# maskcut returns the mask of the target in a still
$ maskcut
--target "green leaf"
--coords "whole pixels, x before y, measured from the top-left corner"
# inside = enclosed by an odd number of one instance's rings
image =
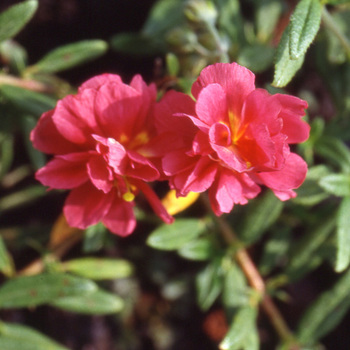
[[[7,250],[4,242],[1,236],[0,237],[0,270],[5,276],[9,277],[13,275],[15,270],[14,267],[13,261],[11,256]]]
[[[51,305],[64,310],[82,314],[101,315],[112,314],[120,312],[124,308],[124,303],[122,299],[117,295],[100,290],[97,290],[93,292],[88,294],[75,296],[70,296],[59,298],[51,303]]]
[[[308,48],[314,39],[319,29],[321,21],[322,6],[320,0],[301,0],[296,7],[291,17],[290,24],[290,32],[289,30],[290,38],[290,55],[291,59],[296,60],[304,56]]]
[[[205,267],[196,277],[197,301],[201,309],[205,311],[209,309],[215,301],[220,293],[222,289],[222,282],[223,284],[222,275],[221,259],[216,259]]]
[[[85,232],[83,243],[83,249],[84,253],[88,253],[95,252],[101,249],[104,245],[105,240],[108,233],[106,228],[101,222],[99,223],[91,226],[86,229]]]
[[[187,242],[191,241],[202,233],[205,229],[205,225],[204,221],[197,219],[177,219],[174,223],[170,225],[164,224],[159,227],[154,231],[150,235],[147,240],[147,244],[152,247],[157,249],[168,250],[175,250],[180,248]]]
[[[151,37],[145,34],[139,33],[121,33],[112,37],[111,42],[111,47],[116,51],[132,55],[136,55],[153,56],[165,52],[165,47],[163,42],[156,38]]]
[[[304,61],[304,54],[297,59],[293,61],[290,57],[290,41],[289,37],[290,25],[285,30],[283,34],[277,50],[275,62],[275,68],[274,79],[272,85],[276,87],[283,87],[287,85],[292,79],[296,73],[301,67]]]
[[[95,283],[89,280],[64,274],[44,274],[20,277],[7,281],[0,289],[0,308],[10,308],[31,307],[51,302],[60,297],[67,296],[74,296],[88,294],[98,289]]]
[[[270,67],[273,63],[274,56],[275,52],[275,49],[269,46],[258,44],[253,45],[245,47],[241,50],[237,60],[238,63],[257,73],[262,72]]]
[[[313,344],[319,339],[324,336],[338,325],[338,324],[345,315],[350,306],[350,270],[348,270],[336,283],[332,288],[325,292],[311,305],[302,318],[298,326],[297,334],[301,342]]]
[[[256,12],[256,17],[257,37],[260,42],[263,43],[267,42],[270,39],[274,32],[282,11],[282,3],[278,0],[260,0],[257,4],[258,6]],[[265,19],[268,18],[268,20]]]
[[[21,123],[22,130],[24,138],[24,144],[26,148],[27,154],[28,154],[34,169],[38,169],[44,166],[47,160],[45,155],[41,152],[34,148],[30,138],[31,131],[33,130],[37,123],[37,121],[34,117],[26,115],[22,115],[20,119]]]
[[[349,148],[345,145],[343,141],[335,137],[327,136],[323,136],[318,139],[315,145],[315,152],[328,160],[333,164],[337,165],[343,172],[350,173],[350,152]]]
[[[318,251],[333,231],[336,224],[336,220],[334,215],[330,215],[330,216],[320,220],[319,224],[301,238],[293,248],[290,261],[286,271],[292,281],[293,280],[297,279],[319,265],[323,258],[317,254]]]
[[[16,42],[12,40],[7,40],[0,43],[0,55],[2,59],[10,69],[10,72],[16,75],[21,75],[21,72],[25,69],[27,62],[27,53],[25,49],[20,45]]]
[[[0,14],[0,42],[13,37],[22,29],[33,16],[38,6],[38,0],[28,0],[18,4],[12,6]]]
[[[224,279],[222,297],[223,302],[226,308],[231,308],[243,306],[248,304],[249,300],[249,289],[247,285],[245,276],[239,267],[235,263],[230,262],[229,268],[225,268],[224,275]]]
[[[319,185],[327,192],[334,195],[342,197],[346,196],[350,196],[350,174],[331,174],[324,177],[319,181]]]
[[[0,350],[17,350],[19,349],[24,350],[68,350],[68,349],[35,330],[28,327],[22,325],[0,322]]]
[[[0,213],[3,211],[12,209],[22,205],[25,205],[36,199],[41,197],[46,194],[46,190],[43,186],[39,185],[35,185],[30,187],[29,187],[7,195],[0,198]]]
[[[338,272],[342,272],[349,266],[350,262],[350,201],[350,197],[345,197],[342,201],[339,207],[337,215],[337,232],[336,230],[337,238],[337,253],[335,270]]]
[[[227,334],[218,347],[222,350],[259,350],[259,338],[257,332],[256,325],[257,309],[252,307],[248,306],[239,309],[234,318],[229,330]]]
[[[317,204],[325,199],[329,197],[329,194],[324,192],[324,191],[319,185],[319,180],[328,175],[329,175],[330,171],[325,165],[317,165],[308,169],[307,177],[301,187],[296,190],[297,194],[297,197],[293,199],[293,202],[299,204],[308,206],[312,206]]]
[[[102,40],[86,40],[59,47],[50,52],[34,65],[27,68],[27,72],[34,73],[40,72],[43,73],[54,73],[69,69],[78,65],[95,59],[103,55],[108,50],[108,44]]]
[[[268,240],[265,245],[263,255],[261,261],[259,265],[259,269],[262,275],[267,275],[275,266],[280,264],[284,262],[288,252],[291,242],[291,235],[289,229],[279,229],[271,234]]]
[[[14,155],[13,147],[14,145],[14,137],[12,134],[8,133],[0,133],[0,179],[8,172],[12,164]]]
[[[215,255],[215,249],[214,249],[212,241],[207,238],[199,238],[185,244],[178,250],[178,254],[186,259],[200,261],[207,260],[211,258]]]
[[[43,113],[53,108],[56,104],[56,100],[53,98],[43,94],[20,88],[15,86],[7,85],[0,85],[0,94],[4,96],[14,107],[22,112],[36,116],[39,116]]]
[[[95,280],[112,279],[124,278],[128,277],[132,274],[133,270],[132,265],[128,261],[120,259],[94,258],[84,257],[86,258],[80,258],[68,261],[62,264],[62,268],[66,271],[79,275],[86,278]]]
[[[158,0],[151,9],[147,19],[142,29],[142,33],[150,37],[160,37],[164,36],[167,31],[175,27],[179,26],[183,23],[185,18],[183,13],[185,0]]]
[[[245,241],[250,243],[254,242],[259,239],[264,232],[277,220],[283,208],[283,202],[278,199],[273,193],[272,191],[267,191],[265,194],[250,204],[247,211],[242,224],[239,231],[240,237]]]

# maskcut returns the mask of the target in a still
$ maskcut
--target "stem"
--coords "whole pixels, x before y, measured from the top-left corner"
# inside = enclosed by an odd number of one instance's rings
[[[338,39],[340,43],[343,47],[349,59],[350,59],[350,43],[346,36],[341,32],[338,26],[324,5],[322,12],[322,21],[326,28],[330,30]]]
[[[0,75],[0,85],[10,85],[15,86],[34,91],[38,92],[49,93],[53,93],[52,88],[51,88],[44,84],[37,81],[18,78],[13,76],[7,75]]]
[[[282,341],[289,345],[289,350],[296,350],[300,349],[294,336],[278,309],[269,295],[266,294],[266,286],[264,281],[257,268],[245,248],[241,248],[236,252],[235,257],[246,277],[250,285],[260,294],[262,299],[261,303],[262,307]],[[222,236],[228,245],[236,244],[240,241],[231,227],[223,217],[216,217],[216,220],[221,231]],[[203,194],[201,198],[207,209],[211,210],[209,199]]]

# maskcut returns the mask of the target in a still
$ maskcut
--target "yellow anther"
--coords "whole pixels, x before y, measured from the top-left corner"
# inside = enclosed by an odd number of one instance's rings
[[[128,202],[132,202],[135,198],[135,195],[131,192],[128,192],[124,193],[122,197],[123,197],[124,200]]]

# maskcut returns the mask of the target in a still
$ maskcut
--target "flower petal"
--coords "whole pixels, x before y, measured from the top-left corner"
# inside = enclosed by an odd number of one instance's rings
[[[133,184],[135,184],[138,189],[142,191],[143,195],[144,194],[155,213],[166,223],[171,224],[174,220],[174,219],[167,211],[163,205],[161,201],[149,185],[142,181],[139,181],[135,182],[134,180]]]
[[[108,193],[112,189],[113,185],[113,175],[111,169],[107,165],[105,161],[102,156],[98,155],[99,156],[94,156],[90,158],[89,162],[87,164],[87,172],[92,183],[97,189],[101,190],[105,193]]]
[[[124,237],[132,233],[136,226],[136,222],[134,214],[133,209],[134,204],[131,202],[127,202],[120,198],[116,197],[113,201],[108,212],[104,217],[102,221],[105,226],[113,233]]]
[[[66,200],[63,210],[65,216],[69,225],[76,228],[84,229],[91,225],[93,225],[102,220],[109,211],[115,195],[113,191],[106,194],[102,191],[98,190],[89,182],[71,191]]]
[[[58,189],[71,189],[79,186],[88,181],[88,177],[86,171],[86,164],[90,156],[86,153],[81,154],[72,154],[62,157],[57,156],[50,161],[43,167],[37,171],[35,176],[43,185]]]
[[[286,160],[285,166],[282,170],[270,172],[265,172],[257,173],[256,175],[261,181],[265,185],[273,190],[282,191],[287,191],[298,188],[302,183],[306,177],[307,169],[307,165],[305,161],[298,155],[294,153],[290,153]]]
[[[288,143],[300,143],[305,141],[309,138],[310,126],[306,122],[300,119],[302,117],[305,115],[305,109],[308,107],[307,102],[298,98],[293,96],[280,94],[277,94],[273,96],[278,99],[282,107],[280,114],[280,116],[283,120],[283,125],[282,132],[288,136]]]
[[[218,175],[213,185],[209,190],[209,196],[213,211],[218,216],[224,213],[229,213],[232,209],[234,204],[246,204],[248,199],[254,198],[261,190],[259,186],[245,173],[241,174],[230,171],[227,169],[223,169]]]
[[[69,141],[60,134],[52,120],[52,116],[56,110],[50,110],[42,115],[37,124],[30,134],[30,138],[32,142],[34,147],[43,152],[50,154],[63,154],[72,152],[76,152],[79,150],[76,144]]]
[[[226,93],[229,108],[234,115],[239,115],[243,105],[244,100],[249,93],[255,89],[255,75],[246,68],[241,66],[236,63],[227,64],[223,63],[216,63],[218,64],[211,65],[203,69],[198,78],[192,86],[192,90],[191,91],[194,97],[197,98],[201,90],[206,86],[210,84],[217,83],[221,85]]]
[[[220,122],[224,122],[228,121],[228,110],[226,94],[222,86],[218,84],[210,84],[202,89],[199,94],[196,105],[196,113],[198,117],[201,121],[209,126],[215,123]]]
[[[97,92],[92,89],[85,89],[80,94],[73,96],[74,95],[69,95],[57,103],[56,108],[52,116],[53,121],[60,134],[68,140],[85,148],[88,144],[93,145],[91,134],[103,134],[101,129],[96,119],[95,110],[95,97]]]
[[[88,89],[96,89],[96,90],[102,86],[103,85],[110,83],[122,83],[122,80],[120,76],[115,74],[111,74],[105,73],[107,74],[102,74],[94,77],[88,80],[82,84],[79,88],[79,93],[83,91],[81,90]]]

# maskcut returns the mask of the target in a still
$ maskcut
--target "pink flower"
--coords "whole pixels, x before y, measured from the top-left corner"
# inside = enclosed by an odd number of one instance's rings
[[[291,153],[289,144],[304,142],[309,136],[309,125],[301,119],[307,106],[307,102],[292,96],[279,94],[271,95],[265,90],[255,88],[255,77],[253,73],[236,63],[211,65],[204,69],[192,87],[192,93],[196,100],[189,103],[188,97],[180,93],[166,96],[160,104],[169,106],[167,118],[176,118],[184,123],[191,121],[195,130],[190,141],[183,139],[183,145],[176,144],[175,149],[163,157],[163,168],[172,188],[176,189],[178,195],[183,196],[190,192],[203,192],[208,190],[212,208],[217,215],[230,212],[235,203],[246,204],[249,199],[256,197],[261,190],[260,185],[268,186],[280,200],[287,200],[297,195],[293,190],[301,185],[306,176],[307,166],[303,159],[295,153]],[[178,110],[181,98],[188,111]]]
[[[156,101],[156,90],[154,85],[147,86],[140,76],[135,76],[129,85],[124,84],[118,75],[104,74],[88,80],[79,89],[77,94],[67,96],[58,102],[56,108],[43,114],[31,135],[31,140],[36,148],[46,153],[53,154],[53,159],[36,173],[36,178],[45,185],[57,189],[71,189],[64,206],[64,213],[69,225],[83,229],[100,221],[114,233],[124,236],[130,234],[134,229],[136,224],[133,212],[134,198],[141,190],[155,211],[165,222],[170,223],[174,220],[166,211],[154,192],[146,183],[160,178],[160,173],[156,165],[158,161],[156,147],[162,146],[162,137],[158,135],[153,112]]]

